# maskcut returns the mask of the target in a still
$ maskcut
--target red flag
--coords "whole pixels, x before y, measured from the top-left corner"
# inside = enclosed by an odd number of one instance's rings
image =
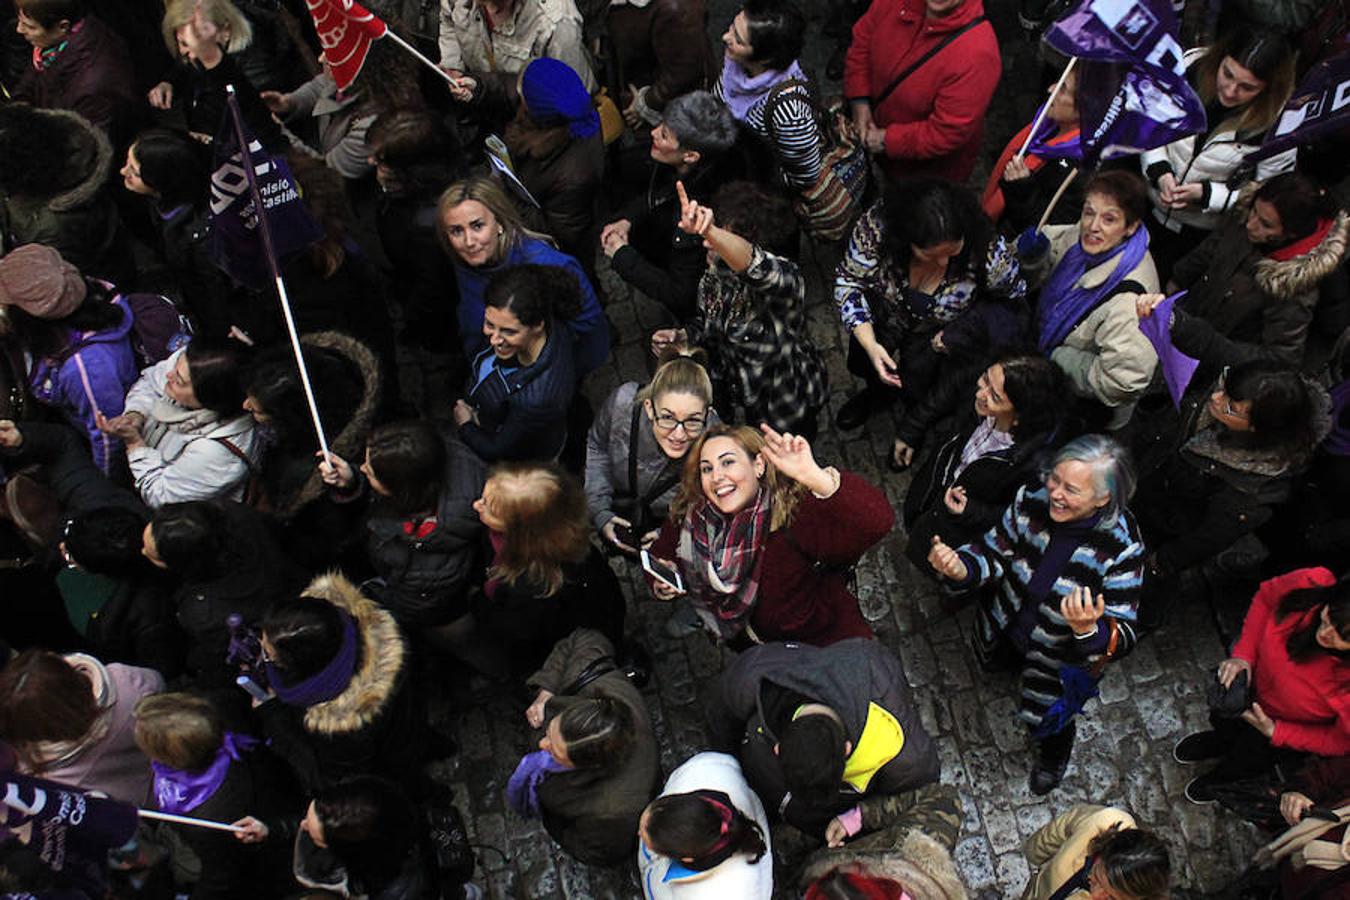
[[[372,41],[383,37],[388,29],[386,23],[353,0],[306,0],[323,52],[339,90],[345,90],[354,80],[362,68]]]

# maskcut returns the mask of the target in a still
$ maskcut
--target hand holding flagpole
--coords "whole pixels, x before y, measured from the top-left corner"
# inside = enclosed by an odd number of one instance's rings
[[[1077,57],[1070,57],[1068,62],[1048,98],[1039,110],[1032,124],[1025,141],[1013,158],[1019,160],[1025,156],[1028,149],[1057,95],[1061,90],[1078,59]]]

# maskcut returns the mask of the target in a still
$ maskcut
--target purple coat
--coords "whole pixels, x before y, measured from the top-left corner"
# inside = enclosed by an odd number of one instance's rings
[[[59,359],[45,358],[35,361],[30,381],[31,390],[36,399],[65,413],[72,425],[87,435],[95,462],[104,473],[110,473],[112,465],[121,449],[121,442],[99,431],[95,421],[96,410],[109,418],[121,415],[127,391],[140,375],[130,336],[134,318],[124,298],[118,294],[112,301],[122,312],[121,322],[112,329],[98,332],[71,332],[68,348]]]

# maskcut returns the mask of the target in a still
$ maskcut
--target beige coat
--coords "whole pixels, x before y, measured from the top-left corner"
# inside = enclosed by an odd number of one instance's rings
[[[1025,842],[1023,850],[1033,874],[1023,894],[1023,900],[1046,900],[1082,867],[1090,844],[1099,834],[1118,824],[1121,829],[1137,828],[1134,818],[1125,811],[1110,807],[1080,804],[1046,824]],[[1069,900],[1087,900],[1087,892],[1079,891],[1070,895]]]
[[[1135,402],[1151,382],[1158,360],[1152,345],[1139,328],[1135,309],[1138,293],[1126,291],[1115,295],[1088,314],[1051,353],[1051,358],[1066,374],[1076,394],[1097,400],[1108,407],[1123,407]],[[1079,225],[1047,226],[1044,231],[1052,244],[1042,274],[1042,281],[1079,238]],[[1149,294],[1160,290],[1158,275],[1150,255],[1146,256],[1125,278],[1141,284]],[[1076,284],[1080,287],[1089,288],[1102,285],[1114,270],[1118,258],[1086,271]]]
[[[597,89],[590,59],[582,40],[582,19],[574,0],[516,0],[513,13],[509,20],[493,23],[491,30],[480,6],[473,0],[441,0],[439,37],[440,65],[445,68],[481,74],[492,72],[513,75],[520,73],[533,58],[550,57],[565,63],[576,71],[590,93]]]

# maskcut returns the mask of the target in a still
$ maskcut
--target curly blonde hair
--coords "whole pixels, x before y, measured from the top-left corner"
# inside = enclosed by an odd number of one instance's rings
[[[694,444],[687,455],[678,491],[670,509],[671,521],[680,522],[696,505],[708,501],[703,489],[700,467],[702,450],[708,441],[717,438],[730,438],[753,460],[764,449],[765,441],[760,431],[748,426],[720,423],[708,429]],[[766,459],[761,484],[769,493],[771,501],[770,531],[776,531],[791,524],[798,503],[805,489],[793,479],[780,476],[774,466]]]

